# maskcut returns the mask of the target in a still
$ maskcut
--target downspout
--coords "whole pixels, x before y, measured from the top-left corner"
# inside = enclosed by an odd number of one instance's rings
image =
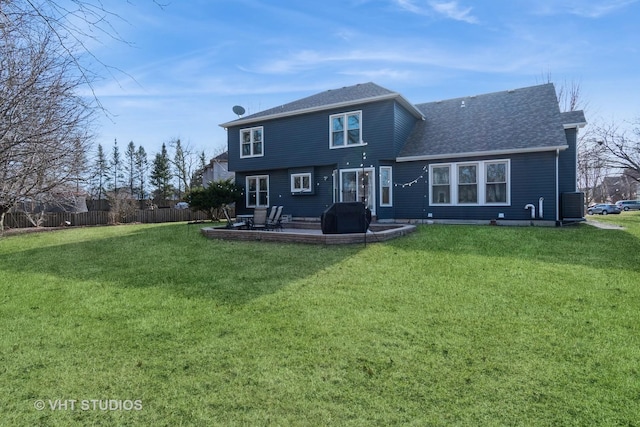
[[[560,177],[559,172],[560,174],[560,168],[559,164],[560,160],[560,149],[556,147],[556,225],[560,224]]]

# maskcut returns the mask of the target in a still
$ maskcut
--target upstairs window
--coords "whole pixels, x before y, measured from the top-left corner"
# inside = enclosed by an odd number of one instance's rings
[[[330,115],[330,148],[343,148],[351,146],[363,145],[361,127],[361,111],[346,113]]]
[[[243,158],[258,157],[263,156],[263,127],[257,127],[253,128],[243,129],[240,132],[240,157]]]

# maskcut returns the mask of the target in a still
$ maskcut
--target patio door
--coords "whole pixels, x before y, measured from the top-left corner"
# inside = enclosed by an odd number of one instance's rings
[[[373,168],[347,169],[340,170],[340,175],[339,194],[341,202],[353,202],[358,201],[363,202],[371,211],[375,215],[375,176]]]

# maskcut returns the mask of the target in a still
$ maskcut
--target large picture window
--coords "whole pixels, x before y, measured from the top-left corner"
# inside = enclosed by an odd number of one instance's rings
[[[331,115],[330,118],[330,148],[342,148],[352,146],[363,145],[361,129],[361,111]]]
[[[455,163],[430,165],[430,199],[432,205],[510,205],[510,160],[494,160],[471,163]]]
[[[257,127],[253,128],[243,129],[240,132],[240,158],[258,157],[263,156],[263,127]]]
[[[246,176],[246,207],[269,207],[269,179],[268,175],[263,175],[261,176]]]

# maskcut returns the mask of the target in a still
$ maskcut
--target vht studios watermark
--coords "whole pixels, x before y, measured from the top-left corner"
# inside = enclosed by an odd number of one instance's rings
[[[57,411],[141,411],[143,408],[142,400],[138,399],[134,400],[108,399],[49,399],[47,400],[35,400],[34,405],[35,409],[42,411],[44,410]]]

